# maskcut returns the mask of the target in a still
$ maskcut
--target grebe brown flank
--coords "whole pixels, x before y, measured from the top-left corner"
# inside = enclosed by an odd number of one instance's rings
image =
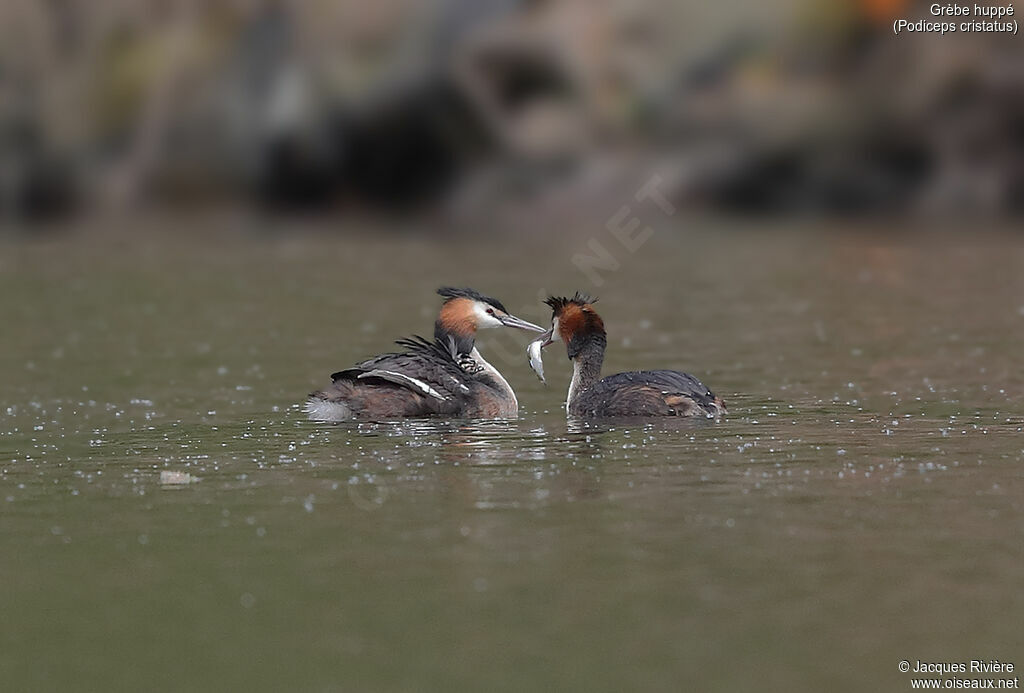
[[[552,308],[552,326],[531,345],[538,343],[543,348],[560,339],[566,344],[567,354],[573,365],[573,373],[566,401],[567,414],[584,417],[671,416],[716,418],[727,412],[723,401],[691,374],[670,370],[655,370],[620,373],[601,378],[600,374],[607,342],[604,323],[593,307],[594,299],[578,291],[572,298],[550,297],[544,302]],[[527,348],[533,363],[536,349]]]
[[[405,350],[375,357],[333,374],[331,387],[309,394],[305,407],[308,418],[319,421],[382,420],[406,417],[442,416],[482,418],[509,418],[517,415],[518,403],[514,392],[499,372],[481,356],[475,345],[476,332],[480,329],[507,327],[542,332],[544,328],[511,315],[500,301],[483,295],[473,289],[444,287],[437,291],[445,299],[436,322],[433,342],[417,336],[395,342]]]

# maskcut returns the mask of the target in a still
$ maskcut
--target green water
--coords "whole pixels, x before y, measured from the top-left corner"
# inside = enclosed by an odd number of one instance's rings
[[[0,244],[0,675],[3,690],[602,691],[647,690],[910,690],[898,661],[998,659],[1024,667],[1024,368],[1024,241],[1000,235],[958,239],[732,229],[693,223],[660,232],[633,254],[598,233],[621,265],[597,286],[572,263],[589,240],[471,236],[429,240],[410,235],[340,236],[322,232],[287,238],[259,232],[115,231]],[[562,408],[570,368],[558,345],[545,353],[549,387],[538,382],[525,364],[526,333],[488,334],[480,347],[520,395],[519,420],[323,425],[304,421],[297,404],[333,371],[388,348],[392,338],[430,331],[440,284],[470,285],[500,298],[518,316],[546,323],[538,292],[595,292],[610,335],[606,371],[668,366],[694,372],[727,401],[731,414],[721,422],[567,423]]]

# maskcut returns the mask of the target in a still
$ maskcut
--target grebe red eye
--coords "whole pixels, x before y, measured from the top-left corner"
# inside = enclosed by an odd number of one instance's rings
[[[488,315],[494,315],[494,311],[492,308],[488,308],[486,311]]]

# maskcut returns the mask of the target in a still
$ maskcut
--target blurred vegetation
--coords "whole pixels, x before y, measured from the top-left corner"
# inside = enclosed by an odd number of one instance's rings
[[[893,35],[892,17],[928,17],[928,4],[897,0],[683,3],[666,0],[415,0],[340,1],[200,0],[49,0],[32,3],[0,2],[0,219],[42,219],[151,205],[171,210],[225,204],[343,213],[366,210],[491,215],[509,205],[556,199],[569,208],[634,188],[653,171],[660,172],[680,205],[756,213],[1003,215],[1020,213],[1024,194],[1024,61],[1017,37],[989,33]]]

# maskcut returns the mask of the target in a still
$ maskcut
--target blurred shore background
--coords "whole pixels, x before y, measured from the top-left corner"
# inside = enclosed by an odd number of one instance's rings
[[[602,222],[654,175],[672,208],[715,213],[811,217],[909,217],[927,220],[1012,218],[1024,211],[1024,55],[1019,37],[997,33],[892,34],[893,17],[930,18],[929,4],[898,0],[782,0],[704,3],[655,0],[403,0],[304,2],[281,0],[56,0],[0,3],[0,225],[27,230],[122,214],[163,215],[237,209],[313,216],[342,231],[345,218],[429,219],[451,228],[519,229],[540,224],[563,228]]]

